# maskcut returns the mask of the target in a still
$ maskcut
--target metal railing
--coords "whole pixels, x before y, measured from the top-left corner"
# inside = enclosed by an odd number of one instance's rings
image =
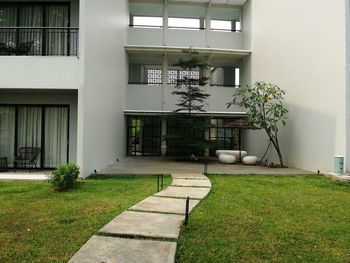
[[[78,56],[79,38],[79,28],[43,27],[0,27],[0,56],[74,56]]]

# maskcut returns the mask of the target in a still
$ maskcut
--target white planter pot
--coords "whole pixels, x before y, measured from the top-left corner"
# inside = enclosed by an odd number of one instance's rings
[[[226,154],[220,154],[219,156],[219,160],[221,163],[228,164],[232,164],[236,162],[236,160],[235,156]]]
[[[219,155],[224,154],[229,155],[233,155],[238,161],[239,157],[239,153],[240,151],[236,150],[217,150],[216,152],[216,156],[219,157]],[[245,151],[241,151],[241,157],[242,158],[246,156],[247,154],[247,152]]]
[[[255,156],[245,156],[243,159],[243,163],[246,165],[256,165],[258,161],[258,158]]]

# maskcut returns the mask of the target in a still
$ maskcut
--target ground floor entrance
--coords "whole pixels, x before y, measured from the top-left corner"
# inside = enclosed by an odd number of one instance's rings
[[[194,152],[198,156],[203,156],[207,155],[214,156],[217,149],[233,149],[238,150],[240,146],[240,129],[227,127],[229,123],[233,122],[235,117],[198,116],[191,119],[186,125],[181,121],[175,118],[167,116],[140,116],[127,116],[127,156],[182,156],[191,154],[191,149],[186,148],[186,144],[180,141],[168,140],[169,137],[183,136],[184,135],[195,140],[204,139],[208,141],[210,146],[206,149]],[[196,128],[202,123],[206,123],[205,128],[200,129]]]
[[[28,154],[29,149],[37,149],[37,155],[35,158],[36,167],[44,169],[53,168],[62,163],[67,163],[69,159],[69,105],[8,105],[2,104],[0,107],[0,156],[7,159],[8,167],[15,167],[15,156],[20,154],[23,149],[26,149],[24,154]]]

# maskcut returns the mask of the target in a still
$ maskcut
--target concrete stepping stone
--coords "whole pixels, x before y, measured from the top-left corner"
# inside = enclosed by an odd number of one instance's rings
[[[145,240],[140,240],[120,238],[97,236],[93,236],[74,256],[68,263],[102,263],[100,262],[109,263],[136,263],[140,262],[149,263],[173,263],[174,261],[176,250],[176,242]]]
[[[157,196],[166,197],[181,198],[185,198],[190,197],[190,199],[203,199],[207,196],[210,191],[210,188],[188,187],[175,187],[169,186],[169,187],[162,191],[154,195]]]
[[[211,182],[208,180],[201,180],[183,179],[173,179],[172,186],[176,186],[191,187],[211,187]]]
[[[177,239],[179,235],[180,230],[180,226],[185,217],[181,215],[152,213],[131,211],[125,211],[114,219],[100,230],[100,234],[119,235],[141,236],[145,237],[162,238]]]
[[[181,214],[185,214],[186,200],[183,199],[167,198],[151,196],[140,202],[129,209],[130,210],[146,211],[151,212],[170,213]],[[189,211],[190,213],[194,207],[201,201],[198,200],[190,200]]]
[[[173,179],[184,179],[201,180],[208,180],[208,178],[202,174],[172,174]]]

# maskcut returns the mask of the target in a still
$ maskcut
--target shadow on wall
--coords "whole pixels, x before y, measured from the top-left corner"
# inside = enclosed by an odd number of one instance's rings
[[[344,149],[337,149],[337,141],[341,141],[341,131],[336,132],[336,119],[329,114],[315,111],[295,105],[285,104],[289,111],[289,116],[286,127],[281,125],[279,138],[284,159],[287,166],[313,171],[319,170],[324,172],[333,170],[333,159],[335,154],[345,154],[345,132],[344,135]],[[269,142],[265,131],[261,130],[255,131],[246,131],[244,135],[243,147],[248,150],[248,154],[255,155],[261,158],[266,150]],[[268,159],[269,162],[278,163],[278,158],[273,146],[264,159]]]

